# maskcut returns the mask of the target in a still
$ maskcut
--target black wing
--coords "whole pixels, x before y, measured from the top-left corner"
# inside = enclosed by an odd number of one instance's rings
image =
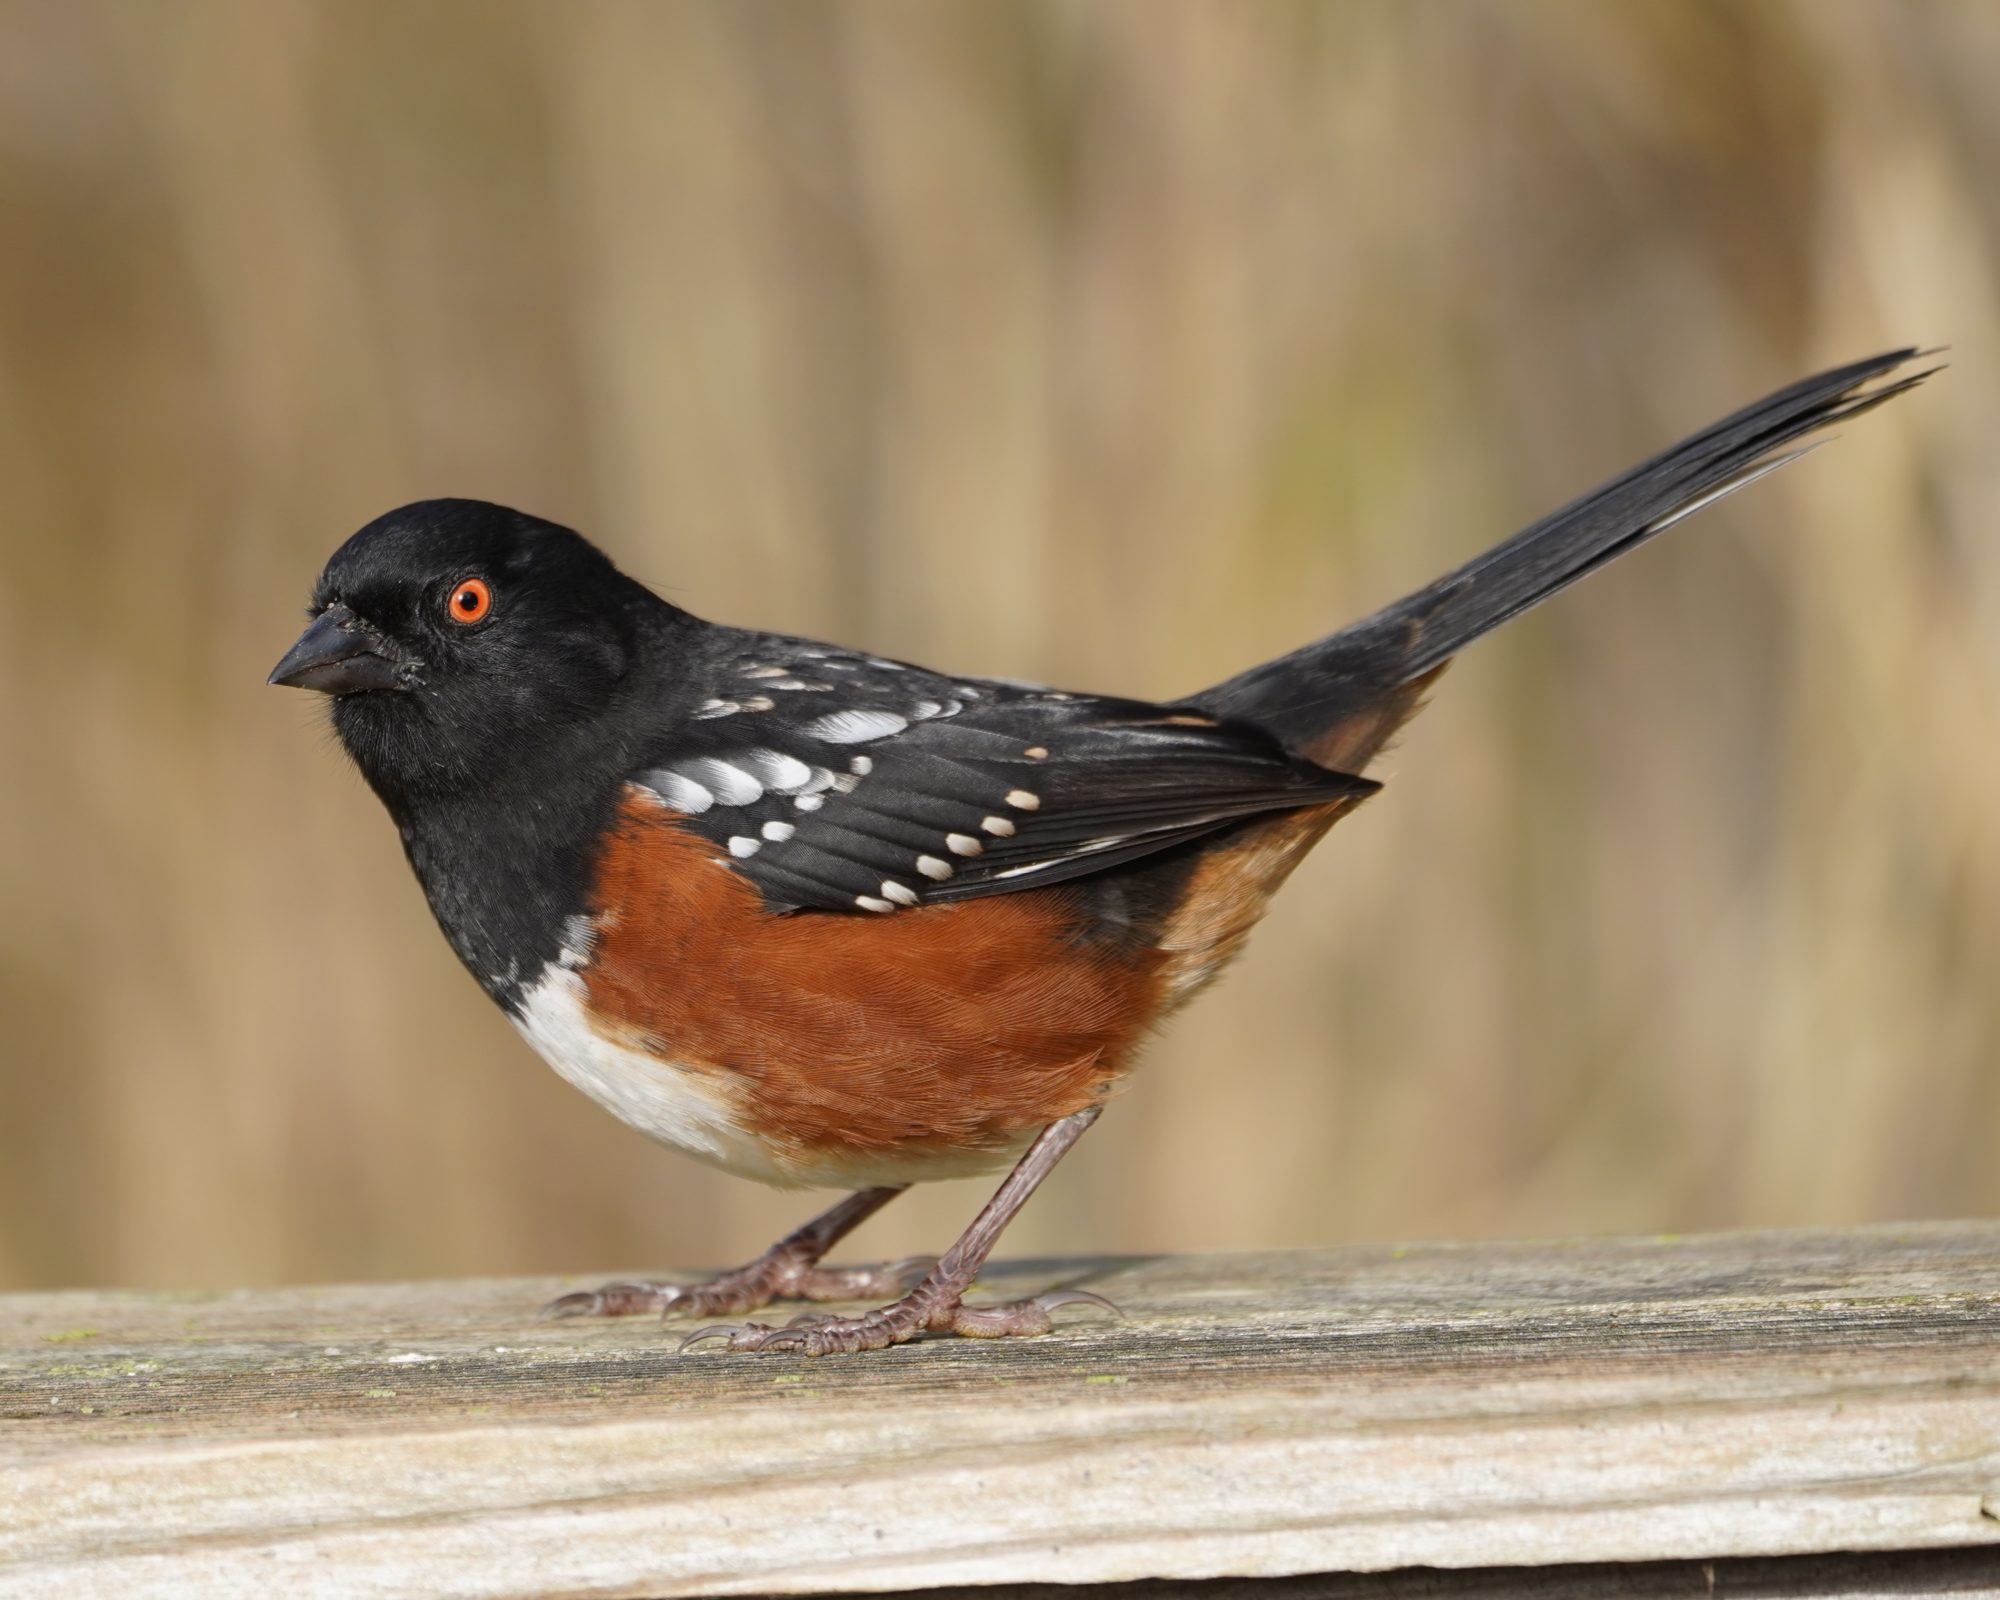
[[[745,635],[690,723],[634,780],[718,846],[717,855],[752,880],[772,908],[880,911],[1053,884],[1168,848],[1248,816],[1365,795],[1378,785],[1292,756],[1261,729],[1190,708],[1065,693],[989,680],[956,680],[898,663],[770,636]]]

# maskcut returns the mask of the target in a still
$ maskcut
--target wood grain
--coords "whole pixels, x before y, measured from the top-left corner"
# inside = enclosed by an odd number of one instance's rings
[[[1006,1265],[987,1276],[993,1293],[1084,1283],[1127,1308],[1121,1323],[1073,1310],[1055,1337],[1006,1343],[928,1342],[864,1358],[757,1358],[704,1349],[682,1356],[652,1322],[536,1325],[531,1308],[572,1281],[482,1281],[172,1296],[85,1291],[0,1298],[0,1594],[467,1595],[770,1593],[1608,1562],[2000,1545],[2000,1225],[1965,1223],[1848,1232],[1362,1249],[1294,1254]]]

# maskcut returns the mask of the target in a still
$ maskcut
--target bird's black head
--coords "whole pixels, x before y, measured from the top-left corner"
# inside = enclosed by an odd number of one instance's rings
[[[272,672],[269,682],[329,693],[336,732],[371,784],[394,811],[478,788],[503,768],[527,765],[533,751],[556,757],[605,710],[632,667],[647,612],[671,609],[620,572],[592,544],[565,528],[488,502],[444,499],[409,504],[366,525],[334,552],[314,588],[308,629]]]

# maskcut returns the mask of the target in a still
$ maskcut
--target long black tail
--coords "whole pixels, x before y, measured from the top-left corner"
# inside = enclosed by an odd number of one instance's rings
[[[1399,723],[1417,703],[1409,688],[1470,642],[1702,508],[1806,452],[1784,448],[1815,431],[1867,411],[1922,381],[1934,368],[1867,388],[1921,353],[1912,347],[1861,361],[1798,382],[1697,433],[1558,510],[1433,583],[1332,635],[1250,669],[1192,698],[1195,705],[1260,723],[1296,747],[1322,756],[1371,753],[1394,725],[1355,746],[1328,736],[1358,714],[1400,703]]]

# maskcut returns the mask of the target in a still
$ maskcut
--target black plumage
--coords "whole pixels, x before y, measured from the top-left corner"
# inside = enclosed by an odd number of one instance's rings
[[[1368,793],[1377,785],[1294,756],[1253,723],[1218,719],[1195,708],[1051,691],[997,681],[954,678],[809,642],[766,635],[738,635],[744,648],[713,653],[699,680],[705,693],[698,721],[664,733],[647,751],[647,767],[631,774],[756,884],[773,910],[881,911],[1061,882],[1178,845],[1248,816]]]
[[[370,523],[332,556],[313,594],[314,624],[273,678],[331,690],[339,735],[389,809],[438,919],[463,960],[502,1003],[565,949],[571,921],[587,911],[593,864],[622,797],[635,784],[708,840],[775,913],[878,913],[1085,879],[1105,923],[1142,938],[1144,916],[1169,903],[1186,852],[1259,816],[1366,795],[1375,784],[1307,758],[1330,731],[1389,703],[1470,641],[1775,465],[1802,436],[1881,403],[1925,377],[1921,372],[1868,388],[1917,354],[1902,349],[1788,387],[1664,451],[1418,591],[1342,630],[1177,702],[1157,704],[955,677],[836,646],[708,623],[651,594],[576,534],[526,514],[468,499],[416,502]],[[491,613],[461,627],[445,602],[470,574],[492,583]]]
[[[1931,372],[1918,371],[1872,389],[1864,386],[1924,353],[1909,347],[1817,374],[1774,393],[1634,466],[1423,588],[1313,643],[1247,670],[1191,698],[1205,708],[1254,720],[1284,741],[1302,740],[1436,668],[1477,638],[1664,531],[1690,512],[1754,480],[1786,461],[1785,449],[1806,436],[1872,409],[1924,380]]]

